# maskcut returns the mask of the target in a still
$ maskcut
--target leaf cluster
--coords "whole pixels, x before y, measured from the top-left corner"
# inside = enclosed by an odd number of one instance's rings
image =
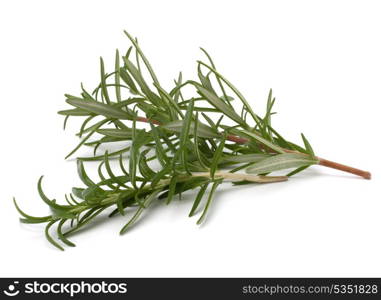
[[[65,94],[66,102],[71,108],[57,112],[65,117],[64,124],[65,129],[69,118],[78,117],[85,118],[77,134],[81,141],[65,158],[71,157],[82,146],[93,147],[93,156],[77,157],[78,173],[84,187],[76,187],[66,196],[64,205],[48,198],[42,190],[42,176],[37,184],[41,199],[51,208],[51,214],[44,217],[34,217],[24,213],[15,201],[15,205],[22,217],[21,221],[25,223],[46,223],[45,233],[48,240],[59,249],[63,250],[60,241],[68,246],[75,245],[67,238],[106,210],[110,217],[129,214],[130,218],[120,230],[121,234],[125,233],[149,207],[155,201],[161,201],[167,204],[191,189],[197,191],[189,216],[195,215],[201,207],[198,225],[204,221],[218,186],[225,181],[231,181],[235,184],[270,183],[287,180],[286,176],[269,176],[271,172],[292,169],[287,175],[291,176],[318,162],[311,146],[303,134],[303,146],[289,142],[274,129],[271,122],[275,100],[270,89],[264,116],[259,116],[238,89],[219,72],[209,54],[203,49],[207,61],[197,61],[197,80],[183,80],[181,72],[170,89],[165,89],[160,83],[152,67],[142,51],[137,40],[125,32],[132,45],[123,56],[116,50],[113,72],[106,73],[104,61],[100,58],[100,84],[90,93],[81,85],[81,94],[76,96]],[[98,173],[99,179],[95,182],[86,174],[84,161],[99,161]],[[111,144],[123,145],[112,151],[106,150]],[[49,233],[55,224],[56,239]]]

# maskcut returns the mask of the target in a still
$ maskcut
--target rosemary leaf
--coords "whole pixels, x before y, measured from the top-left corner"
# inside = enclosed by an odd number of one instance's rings
[[[303,154],[289,153],[283,153],[285,154],[280,154],[269,157],[262,160],[256,163],[252,166],[246,169],[246,172],[252,174],[262,174],[281,170],[291,168],[297,168],[314,164],[318,164],[318,161]]]

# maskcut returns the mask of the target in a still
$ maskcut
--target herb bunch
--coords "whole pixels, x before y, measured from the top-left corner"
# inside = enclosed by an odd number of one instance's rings
[[[202,224],[212,203],[214,193],[219,185],[226,181],[232,181],[234,185],[281,182],[312,165],[318,164],[348,172],[370,179],[370,173],[317,157],[306,137],[302,134],[303,146],[298,145],[287,140],[272,127],[271,121],[275,100],[270,89],[264,116],[259,116],[235,86],[216,70],[215,64],[207,52],[201,48],[206,57],[206,62],[197,61],[198,80],[183,81],[181,72],[174,82],[174,87],[169,90],[164,89],[136,40],[125,31],[132,45],[124,56],[116,51],[114,71],[106,74],[103,59],[100,59],[100,84],[90,93],[82,86],[80,96],[66,95],[66,101],[72,108],[57,112],[65,116],[64,129],[70,117],[85,117],[77,135],[81,138],[80,142],[65,158],[71,157],[82,145],[94,147],[93,156],[77,158],[78,175],[85,187],[74,187],[69,195],[65,195],[66,204],[59,204],[45,195],[42,188],[42,176],[38,182],[38,191],[41,198],[51,209],[51,215],[36,218],[27,214],[14,202],[23,223],[46,223],[45,232],[46,238],[59,249],[64,250],[59,241],[68,246],[75,246],[68,238],[103,212],[109,210],[109,216],[124,215],[132,211],[132,215],[119,232],[123,234],[155,200],[169,204],[176,197],[189,190],[198,191],[188,216],[194,216],[203,205],[197,224]],[[99,181],[91,180],[85,170],[84,161],[100,161],[98,168]],[[109,143],[123,144],[120,149],[112,151],[104,150]],[[286,169],[293,169],[282,176],[270,176],[272,172],[281,171]],[[54,225],[57,239],[49,232]],[[117,170],[112,166],[111,161],[117,162],[119,166]],[[191,92],[191,97],[185,97],[185,89]]]

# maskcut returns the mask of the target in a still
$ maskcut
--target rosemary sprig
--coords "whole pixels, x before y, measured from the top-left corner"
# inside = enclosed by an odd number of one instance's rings
[[[38,182],[38,189],[41,199],[51,208],[51,215],[43,217],[34,217],[23,212],[14,199],[16,208],[22,216],[21,223],[46,223],[45,237],[56,247],[63,250],[59,241],[68,246],[75,245],[67,238],[106,210],[111,209],[108,216],[125,215],[126,210],[133,210],[134,214],[119,232],[124,234],[154,201],[163,200],[168,204],[177,196],[189,190],[199,189],[189,214],[193,217],[210,185],[210,191],[197,224],[204,220],[211,205],[215,191],[223,181],[231,181],[235,184],[270,183],[283,181],[312,165],[321,165],[352,173],[370,179],[370,173],[317,157],[306,137],[302,133],[303,147],[288,141],[273,128],[271,121],[275,99],[270,89],[265,116],[261,117],[256,113],[236,87],[218,72],[209,54],[204,50],[208,63],[197,61],[198,81],[190,80],[183,82],[181,72],[172,90],[164,90],[136,40],[125,31],[133,46],[122,56],[116,51],[115,70],[106,74],[104,60],[100,59],[101,81],[91,94],[81,86],[82,91],[79,96],[66,95],[66,102],[73,107],[58,113],[65,116],[64,128],[69,117],[86,117],[77,135],[81,138],[80,142],[66,157],[72,156],[83,145],[94,147],[94,156],[78,158],[78,174],[86,188],[76,187],[65,199],[67,204],[63,205],[49,199],[42,190],[42,176]],[[100,160],[98,172],[100,179],[95,183],[86,173],[83,161]],[[116,151],[97,154],[100,145],[124,141],[124,146]],[[268,176],[271,172],[292,169],[284,176]],[[119,171],[111,167],[110,159],[119,160]],[[50,231],[56,223],[57,238],[52,237]],[[131,59],[131,52],[135,50],[135,63]],[[151,78],[144,78],[144,67]],[[185,89],[192,90],[191,96],[186,94]],[[155,161],[159,167],[153,167]],[[90,140],[97,135],[98,139]]]

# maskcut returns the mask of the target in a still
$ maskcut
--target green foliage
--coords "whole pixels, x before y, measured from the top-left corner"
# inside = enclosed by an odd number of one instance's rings
[[[210,209],[216,191],[219,185],[228,180],[238,184],[268,183],[287,180],[285,176],[263,176],[275,171],[291,168],[296,168],[290,175],[318,162],[310,144],[302,134],[304,148],[288,141],[272,128],[271,118],[275,99],[270,91],[265,115],[261,117],[252,109],[246,99],[233,84],[218,72],[209,54],[203,49],[209,63],[197,62],[198,82],[190,80],[184,82],[181,72],[173,88],[168,91],[160,84],[153,69],[136,40],[126,32],[132,46],[123,57],[117,49],[113,72],[106,73],[104,61],[100,59],[100,83],[91,94],[82,87],[80,96],[66,95],[66,103],[72,107],[58,112],[65,117],[65,126],[68,117],[85,117],[78,134],[81,141],[66,157],[72,156],[81,146],[94,147],[94,156],[78,157],[78,174],[85,187],[74,187],[69,197],[65,196],[66,205],[62,205],[48,198],[42,190],[42,176],[38,183],[38,191],[43,201],[51,209],[51,214],[44,217],[33,217],[23,212],[14,200],[15,205],[24,223],[46,223],[45,235],[49,242],[63,251],[62,243],[68,246],[75,246],[68,238],[105,211],[111,209],[110,217],[117,215],[127,216],[126,212],[132,211],[132,216],[119,233],[124,234],[154,202],[163,200],[167,205],[191,189],[197,191],[189,216],[195,215],[209,186],[210,190],[197,224],[202,223]],[[84,161],[100,160],[97,180],[90,179],[84,168]],[[106,146],[116,142],[122,145],[118,150],[108,151]],[[247,168],[247,172],[260,175],[250,175],[237,172]],[[187,99],[185,88],[194,93]],[[116,159],[120,167],[112,165]],[[143,76],[148,71],[150,78]],[[135,50],[135,63],[132,57]],[[57,234],[52,235],[54,227]],[[101,153],[96,155],[98,149]]]

